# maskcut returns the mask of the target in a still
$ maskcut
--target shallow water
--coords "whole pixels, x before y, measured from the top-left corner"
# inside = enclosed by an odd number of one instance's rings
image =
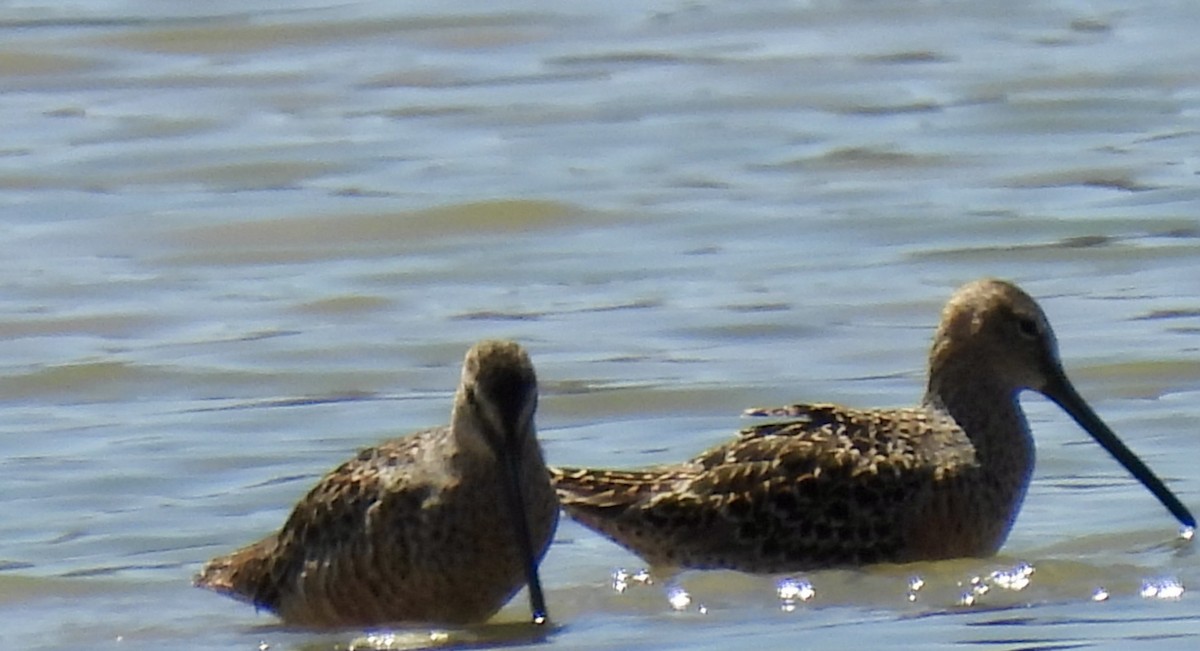
[[[957,284],[986,274],[1014,279],[1041,300],[1056,328],[1067,367],[1084,396],[1189,506],[1197,508],[1200,403],[1200,84],[1195,3],[772,2],[520,3],[249,2],[7,3],[0,7],[0,279],[0,640],[13,649],[334,648],[364,633],[317,634],[281,629],[269,615],[188,586],[201,562],[273,530],[315,478],[365,444],[445,420],[462,352],[480,337],[516,337],[532,351],[542,385],[540,433],[551,463],[632,467],[682,459],[731,434],[743,407],[827,399],[861,406],[911,404],[921,392],[925,349],[942,302]],[[1197,555],[1162,508],[1049,402],[1032,395],[1025,400],[1039,443],[1039,468],[1018,522],[1000,558],[805,574],[813,597],[782,604],[777,578],[699,572],[615,591],[613,571],[639,568],[637,558],[566,520],[541,570],[557,628],[544,633],[493,625],[449,639],[462,646],[525,643],[581,649],[818,647],[1151,648],[1194,648],[1200,628]],[[1035,568],[1022,588],[972,589],[1024,564]],[[498,619],[519,622],[527,606],[519,596]],[[690,597],[678,612],[667,597],[677,587]]]

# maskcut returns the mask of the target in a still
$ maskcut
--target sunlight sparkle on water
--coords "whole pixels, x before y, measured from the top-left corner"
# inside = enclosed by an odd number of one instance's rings
[[[1179,537],[1186,541],[1191,541],[1194,536],[1194,529],[1188,526],[1184,526],[1180,528]]]
[[[815,590],[810,581],[788,577],[779,581],[777,585],[777,594],[781,602],[781,609],[786,612],[795,611],[797,603],[810,601],[816,594]]]
[[[989,592],[990,588],[983,578],[979,576],[975,576],[970,579],[968,589],[963,592],[958,601],[958,605],[966,607],[974,605],[978,599]]]
[[[994,571],[986,576],[972,576],[965,587],[960,581],[959,585],[966,588],[957,603],[961,606],[972,606],[982,597],[988,594],[993,587],[1008,590],[1019,591],[1029,586],[1035,569],[1031,564],[1022,562],[1010,568]],[[916,590],[925,583],[918,578],[912,578],[910,582],[907,595],[908,601],[912,602],[916,600]]]
[[[1110,596],[1108,591],[1103,587],[1098,587],[1091,596],[1091,601],[1097,602],[1106,601]]]
[[[979,576],[971,577],[970,584],[970,589],[972,594],[976,596],[981,596],[987,594],[991,588],[983,578]]]
[[[676,586],[669,589],[667,595],[668,601],[673,609],[677,611],[685,610],[691,603],[691,596],[684,588]]]
[[[450,641],[450,634],[444,631],[432,631],[426,634],[389,632],[373,633],[351,641],[348,647],[349,651],[398,651],[444,645]]]
[[[623,568],[617,568],[611,575],[612,580],[611,583],[612,589],[618,593],[622,593],[629,588],[631,584],[648,585],[654,584],[648,569],[642,569],[632,574]]]
[[[906,596],[907,601],[911,602],[915,602],[917,598],[917,593],[924,587],[925,583],[923,578],[919,576],[911,576],[908,581],[908,589]]]
[[[1143,598],[1152,599],[1174,600],[1181,598],[1185,590],[1182,584],[1177,580],[1173,578],[1165,578],[1161,579],[1147,580],[1143,582],[1140,594]]]
[[[669,603],[672,609],[678,612],[686,610],[689,606],[693,605],[692,597],[688,591],[680,586],[672,586],[667,591],[666,595]],[[696,610],[699,614],[707,614],[707,607],[702,603],[698,603],[694,605]]]
[[[1030,578],[1036,569],[1028,563],[1021,563],[1007,570],[999,570],[994,572],[990,575],[991,583],[1002,588],[1016,591],[1020,591],[1029,585],[1031,581]]]

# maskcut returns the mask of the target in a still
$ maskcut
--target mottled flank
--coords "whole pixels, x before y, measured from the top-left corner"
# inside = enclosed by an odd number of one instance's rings
[[[748,415],[772,417],[774,422],[746,428],[732,441],[719,445],[684,463],[642,470],[550,469],[564,508],[577,520],[616,541],[658,567],[726,568],[755,572],[780,572],[826,567],[992,555],[1002,546],[1022,503],[1034,464],[1034,445],[1017,396],[1024,389],[1039,391],[1058,404],[1156,495],[1183,524],[1195,527],[1191,514],[1093,413],[1072,387],[1060,365],[1055,338],[1046,317],[1035,301],[1011,283],[987,279],[960,287],[946,306],[930,353],[928,387],[920,407],[859,410],[825,404],[749,410]]]
[[[516,343],[484,341],[468,351],[449,426],[425,430],[369,448],[323,477],[297,505],[280,531],[234,553],[208,562],[194,583],[277,613],[289,624],[313,627],[366,626],[397,622],[461,624],[487,620],[528,582],[535,621],[546,617],[536,567],[547,548],[557,522],[558,506],[534,431],[538,384],[527,354]]]

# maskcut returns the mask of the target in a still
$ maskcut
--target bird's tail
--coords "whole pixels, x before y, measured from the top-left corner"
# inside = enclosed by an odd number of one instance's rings
[[[684,469],[653,468],[642,470],[618,470],[554,467],[550,467],[551,482],[555,487],[561,503],[570,511],[574,508],[585,508],[598,509],[613,508],[618,509],[632,505],[661,491],[670,490],[674,483],[689,478],[691,473]]]
[[[273,553],[278,545],[275,534],[227,555],[217,557],[209,561],[193,579],[194,586],[208,589],[263,608],[273,609],[277,607],[278,595],[273,578]]]

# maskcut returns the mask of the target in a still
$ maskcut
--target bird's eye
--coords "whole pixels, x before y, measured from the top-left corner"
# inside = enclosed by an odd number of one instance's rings
[[[1031,339],[1035,339],[1039,337],[1039,330],[1038,325],[1034,319],[1027,317],[1018,317],[1017,322],[1017,326],[1018,330],[1022,336]]]

